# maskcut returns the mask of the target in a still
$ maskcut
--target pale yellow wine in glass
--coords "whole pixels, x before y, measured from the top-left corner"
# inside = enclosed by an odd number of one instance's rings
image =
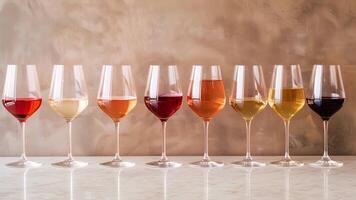
[[[50,93],[48,102],[50,106],[57,114],[63,118],[68,125],[69,149],[68,158],[62,162],[53,163],[54,166],[74,168],[79,167],[83,167],[87,165],[87,163],[79,161],[74,160],[72,153],[72,132],[71,128],[72,122],[88,105],[88,98],[86,86],[84,76],[83,70],[81,65],[66,66],[62,65],[54,65]]]
[[[251,155],[250,140],[251,124],[254,117],[264,109],[267,103],[267,93],[262,68],[262,66],[256,65],[249,66],[241,65],[236,65],[235,68],[231,90],[230,103],[231,107],[237,112],[241,114],[242,118],[245,120],[246,128],[246,154],[245,159],[231,163],[236,166],[243,167],[262,167],[267,164],[260,162],[254,160]]]
[[[288,66],[280,65],[275,65],[272,78],[271,86],[269,90],[268,102],[271,108],[281,117],[284,122],[285,128],[285,154],[283,159],[278,161],[272,162],[271,164],[282,167],[298,167],[305,165],[301,162],[292,160],[289,154],[289,127],[291,119],[302,109],[305,103],[305,98],[302,80],[300,69],[299,65],[292,65]]]
[[[67,99],[63,99],[57,100],[49,99],[48,102],[51,107],[56,113],[62,117],[67,121],[71,121],[77,116],[87,107],[88,103],[88,99],[78,99],[72,98],[74,99],[69,98]]]

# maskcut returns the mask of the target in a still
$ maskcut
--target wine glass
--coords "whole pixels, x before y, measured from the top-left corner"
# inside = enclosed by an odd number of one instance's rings
[[[135,88],[131,72],[131,66],[127,65],[117,66],[108,65],[104,65],[102,68],[101,78],[97,100],[97,103],[101,110],[109,116],[115,124],[117,141],[117,148],[116,154],[113,160],[108,162],[102,163],[102,165],[113,167],[131,167],[135,165],[134,163],[130,162],[124,161],[120,158],[119,143],[119,127],[121,119],[124,117],[136,106],[137,100]]]
[[[230,104],[235,111],[240,113],[245,121],[246,125],[246,134],[247,138],[246,145],[246,154],[245,159],[232,163],[235,165],[243,167],[260,167],[265,166],[265,163],[258,162],[253,160],[251,156],[250,149],[250,135],[251,123],[254,117],[264,109],[267,103],[267,95],[265,83],[263,74],[262,67],[258,65],[249,66],[241,65],[236,65],[235,68],[230,99]]]
[[[159,118],[162,124],[163,133],[162,150],[162,155],[160,160],[148,163],[147,165],[156,167],[165,168],[174,168],[179,167],[183,164],[168,160],[166,153],[166,125],[169,118],[181,108],[182,104],[182,92],[180,87],[178,74],[177,67],[174,65],[163,66],[155,65],[150,66],[144,100],[146,107],[158,118]]]
[[[41,97],[39,84],[36,67],[35,65],[8,65],[6,75],[3,94],[2,102],[7,111],[13,115],[19,122],[21,127],[22,135],[22,154],[20,160],[12,163],[7,164],[7,166],[11,167],[24,168],[39,167],[42,165],[40,163],[34,162],[27,159],[26,154],[26,142],[25,127],[27,119],[33,115],[39,108],[42,102],[42,97]]]
[[[81,65],[66,66],[62,65],[54,65],[48,103],[53,110],[60,116],[65,120],[68,125],[69,149],[68,156],[66,160],[60,162],[54,163],[52,165],[61,167],[74,168],[79,167],[83,167],[87,165],[87,163],[74,160],[72,153],[72,121],[87,107],[88,103],[88,98],[84,75],[83,70]]]
[[[312,110],[320,116],[323,121],[324,131],[324,152],[322,158],[318,161],[310,164],[311,166],[316,167],[341,167],[344,163],[331,160],[328,154],[328,121],[335,113],[341,109],[344,103],[345,99],[345,93],[340,67],[339,65],[331,65],[327,66],[323,65],[314,65],[310,83],[309,90],[307,96],[307,103]]]
[[[216,65],[209,66],[193,65],[192,71],[188,93],[187,98],[187,102],[190,108],[203,120],[204,124],[204,155],[202,160],[190,164],[197,166],[204,167],[220,167],[224,165],[224,163],[216,161],[212,161],[209,157],[208,150],[208,129],[209,123],[214,116],[224,107],[225,103],[225,97],[224,84],[222,79],[220,67]]]
[[[305,103],[304,91],[303,87],[302,78],[299,65],[292,65],[288,66],[282,65],[275,65],[272,78],[271,85],[269,92],[268,102],[271,108],[283,119],[285,128],[285,154],[283,159],[278,161],[272,162],[271,164],[282,167],[296,167],[303,166],[302,162],[291,160],[289,153],[289,128],[291,119],[302,109]]]

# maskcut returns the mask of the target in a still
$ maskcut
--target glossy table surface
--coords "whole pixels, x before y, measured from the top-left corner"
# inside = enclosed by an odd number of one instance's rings
[[[274,200],[297,199],[311,199],[315,200],[324,199],[356,199],[356,157],[332,157],[336,160],[344,161],[344,167],[336,169],[318,169],[305,166],[300,168],[286,169],[269,166],[262,168],[249,170],[235,167],[228,165],[222,168],[214,169],[205,169],[190,167],[187,163],[200,159],[200,157],[171,157],[169,159],[184,162],[184,167],[166,170],[162,169],[154,169],[146,167],[144,163],[159,158],[157,157],[124,157],[124,159],[136,162],[136,167],[120,170],[101,166],[97,163],[109,160],[111,157],[77,157],[78,160],[90,162],[87,167],[73,170],[52,167],[48,164],[62,159],[58,157],[34,157],[30,160],[42,162],[44,166],[34,169],[26,169],[9,168],[3,165],[17,158],[0,158],[0,199],[96,199],[127,199],[131,200],[140,199],[158,200],[163,199],[204,199],[269,199]],[[211,157],[217,160],[228,163],[237,160],[242,157]],[[315,160],[319,157],[293,157],[307,163]],[[269,162],[281,157],[255,157],[259,160]]]

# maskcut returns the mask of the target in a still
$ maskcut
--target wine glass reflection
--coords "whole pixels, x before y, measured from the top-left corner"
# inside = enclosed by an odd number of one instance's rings
[[[26,200],[27,200],[27,174],[29,170],[29,168],[28,168],[24,170],[23,177],[23,199]]]
[[[330,169],[326,168],[325,168],[321,171],[323,171],[323,198],[324,200],[328,200],[329,198],[329,183],[328,178],[329,180],[329,175]]]
[[[70,169],[69,184],[69,188],[70,186],[69,191],[69,196],[70,198],[68,199],[73,200],[74,198],[74,194],[73,189],[74,191],[73,187],[74,183],[73,178],[74,180],[74,169]]]
[[[253,169],[254,168],[246,168],[245,173],[245,183],[246,189],[245,193],[246,199],[250,200],[251,198],[251,177]]]
[[[284,192],[285,190],[284,194],[284,198],[285,200],[289,200],[290,198],[290,177],[291,169],[289,168],[285,169],[284,170],[284,185],[285,187]]]

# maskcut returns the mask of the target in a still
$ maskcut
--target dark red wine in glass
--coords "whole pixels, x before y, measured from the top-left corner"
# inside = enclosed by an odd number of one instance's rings
[[[179,167],[183,164],[173,161],[170,161],[167,156],[166,145],[166,127],[167,121],[177,110],[181,108],[182,104],[182,93],[179,82],[177,66],[173,65],[164,66],[154,65],[150,65],[146,88],[144,98],[145,104],[148,109],[157,117],[161,120],[162,128],[162,153],[161,158],[157,161],[147,163],[147,165],[154,167],[165,168],[174,168]]]
[[[336,97],[323,97],[321,98],[307,98],[307,103],[310,108],[322,118],[322,120],[329,120],[332,115],[333,115],[342,108],[345,99],[344,98]]]
[[[322,168],[332,168],[344,166],[342,162],[332,160],[329,155],[328,138],[329,133],[328,130],[329,119],[337,112],[341,109],[344,103],[346,97],[345,92],[340,65],[325,65],[317,64],[313,66],[313,68],[309,88],[307,95],[306,101],[309,107],[320,116],[323,122],[323,143],[324,148],[323,155],[321,159],[315,162],[308,164],[313,167]]]
[[[38,110],[41,104],[42,100],[41,98],[16,98],[14,99],[3,99],[2,102],[4,106],[7,110],[9,112],[14,116],[21,122],[24,122]]]
[[[167,94],[169,95],[160,95],[156,98],[152,98],[148,97],[149,96],[144,97],[145,104],[148,109],[162,121],[167,121],[175,112],[181,108],[182,104],[182,95],[171,95]]]

